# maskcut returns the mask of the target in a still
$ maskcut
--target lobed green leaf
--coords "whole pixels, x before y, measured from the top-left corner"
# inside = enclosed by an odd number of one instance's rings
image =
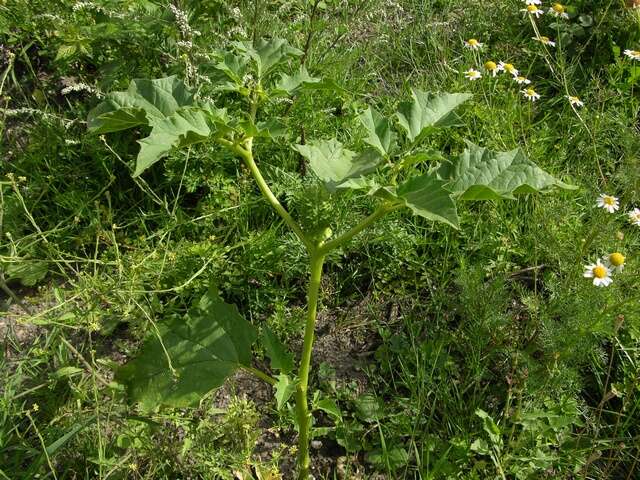
[[[336,139],[312,141],[305,145],[297,145],[293,148],[308,160],[311,168],[321,181],[323,181],[328,191],[334,192],[349,179],[356,178],[374,171],[382,160],[379,154],[372,150],[368,150],[359,155],[352,151],[347,149]]]
[[[161,405],[180,407],[196,405],[204,394],[222,385],[225,379],[242,366],[251,366],[251,348],[257,337],[256,329],[240,315],[235,306],[225,303],[214,288],[210,289],[184,318],[176,317],[157,325],[159,335],[152,335],[144,344],[139,355],[118,370],[116,379],[125,385],[130,398],[139,403],[146,411]]]
[[[410,102],[404,102],[399,105],[397,116],[399,124],[405,131],[409,140],[413,142],[422,138],[432,129],[438,127],[446,127],[454,124],[457,118],[453,111],[460,105],[471,98],[472,94],[462,93],[438,93],[424,92],[416,89],[412,89],[412,96],[413,100]]]
[[[462,200],[478,200],[513,199],[515,195],[549,190],[552,186],[571,190],[576,188],[557,179],[540,168],[536,164],[529,160],[521,149],[517,149],[505,152],[495,152],[468,142],[468,146],[455,162],[449,161],[443,162],[438,170],[438,176],[448,183],[446,187],[455,196]]]

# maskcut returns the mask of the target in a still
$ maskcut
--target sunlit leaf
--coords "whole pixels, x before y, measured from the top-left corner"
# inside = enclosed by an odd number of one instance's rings
[[[287,374],[281,374],[277,376],[278,380],[275,386],[275,395],[277,407],[278,411],[284,406],[291,397],[295,391],[297,387],[297,382],[293,381]]]
[[[154,122],[153,128],[149,136],[139,141],[141,148],[137,158],[136,167],[133,176],[137,176],[168,153],[175,147],[181,147],[207,140],[211,132],[207,123],[205,114],[201,111],[189,109],[179,111],[161,120]]]
[[[464,93],[438,93],[424,92],[416,89],[412,89],[412,102],[404,102],[399,105],[397,116],[400,125],[405,131],[409,140],[412,142],[423,137],[433,128],[450,126],[455,123],[457,118],[454,113],[455,109],[464,102],[469,99],[473,95]]]
[[[410,179],[398,187],[396,192],[398,198],[402,200],[406,206],[410,208],[415,214],[431,220],[447,223],[457,229],[459,224],[455,203],[451,197],[451,192],[444,188],[446,182],[441,180],[433,173],[428,173]]]
[[[280,370],[286,374],[290,373],[293,369],[294,361],[292,353],[286,348],[275,333],[271,331],[268,327],[263,327],[261,338],[261,343],[271,361],[271,369]]]
[[[294,148],[309,161],[310,167],[330,192],[334,192],[343,182],[349,179],[358,177],[374,171],[382,159],[378,153],[372,150],[368,150],[359,155],[347,149],[336,139],[313,141],[305,145],[296,145]]]
[[[185,317],[176,317],[157,324],[159,336],[154,333],[148,338],[137,357],[119,369],[116,379],[124,384],[131,399],[140,403],[144,409],[151,409],[159,405],[180,407],[196,405],[204,394],[221,385],[227,377],[242,366],[249,366],[251,362],[251,347],[257,337],[256,329],[240,315],[235,306],[225,303],[212,287],[189,312]]]
[[[285,39],[277,38],[271,39],[259,39],[254,45],[251,41],[237,42],[233,42],[237,50],[249,56],[256,64],[258,77],[264,77],[279,64],[288,58],[294,56],[300,56],[304,53],[300,50],[291,46]]]
[[[373,108],[369,107],[359,117],[360,121],[366,129],[368,134],[364,141],[379,151],[381,155],[388,156],[396,146],[396,135],[392,128],[390,121]]]
[[[154,80],[136,79],[131,82],[127,91],[110,93],[105,100],[90,112],[88,118],[88,129],[95,133],[109,133],[144,125],[152,127],[149,136],[139,141],[141,148],[137,158],[134,176],[137,176],[175,148],[182,147],[207,140],[213,134],[209,124],[215,124],[214,130],[224,134],[223,126],[226,119],[226,111],[214,109],[210,104],[200,105],[194,101],[193,95],[181,81],[174,76]]]
[[[291,75],[282,74],[279,81],[275,84],[275,92],[284,92],[290,95],[295,93],[303,87],[309,84],[313,84],[321,82],[319,78],[311,77],[304,66],[301,66],[298,72]]]
[[[536,164],[529,160],[521,149],[517,149],[505,152],[495,152],[468,142],[468,146],[456,161],[443,162],[438,170],[438,174],[447,184],[446,188],[458,198],[465,200],[490,200],[503,198],[512,199],[514,195],[548,190],[554,186],[566,189],[576,188],[558,180],[540,168]]]

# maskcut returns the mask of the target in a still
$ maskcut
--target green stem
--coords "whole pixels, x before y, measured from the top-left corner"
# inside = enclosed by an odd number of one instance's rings
[[[258,378],[273,386],[275,386],[277,382],[274,378],[268,375],[260,370],[253,367],[247,366],[243,366],[242,368],[248,372],[252,374]]]
[[[389,212],[396,210],[402,207],[401,205],[393,205],[383,204],[376,209],[375,211],[352,228],[346,232],[332,240],[325,243],[318,249],[318,253],[325,255],[333,249],[337,248],[350,240],[359,233]]]
[[[315,248],[311,241],[305,235],[301,228],[277,199],[267,184],[255,162],[252,152],[252,137],[245,141],[245,147],[237,145],[233,147],[233,150],[242,157],[247,167],[251,172],[262,194],[281,217],[294,232],[310,252]]]
[[[316,319],[320,285],[325,255],[318,250],[311,255],[310,264],[310,278],[308,288],[308,305],[301,362],[298,375],[299,381],[296,393],[296,409],[299,432],[298,449],[298,480],[305,480],[309,478],[310,468],[309,446],[310,438],[311,416],[307,399],[307,394]]]

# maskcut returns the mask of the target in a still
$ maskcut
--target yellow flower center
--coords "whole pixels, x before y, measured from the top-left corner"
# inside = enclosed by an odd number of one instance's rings
[[[579,100],[579,98],[575,96],[569,96],[569,100],[572,102],[578,102]]]
[[[479,42],[478,41],[477,39],[471,38],[473,39],[470,39],[466,42],[471,46],[477,46]]]
[[[540,39],[541,42],[545,44],[549,43],[550,41],[549,37],[543,36],[541,36]]]
[[[559,14],[560,14],[564,13],[565,9],[565,8],[562,4],[558,3],[554,3],[552,6],[552,9]]]
[[[496,69],[497,68],[497,64],[495,62],[491,61],[486,61],[488,62],[484,63],[484,67],[488,70],[492,71]]]
[[[526,92],[528,96],[534,96],[536,93],[534,89],[533,88],[530,88],[526,89]]]
[[[518,76],[515,78],[519,81],[523,81],[527,79],[526,78],[522,76]]]
[[[606,205],[610,206],[614,206],[615,204],[615,198],[610,196],[605,196],[603,199],[603,203]]]
[[[539,9],[534,5],[528,5],[526,8],[529,13],[533,13],[537,11]]]
[[[601,279],[606,277],[607,273],[606,269],[603,265],[599,265],[595,267],[594,267],[592,271],[594,277]]]
[[[506,63],[504,64],[504,68],[507,72],[512,73],[515,69],[515,68],[512,64]]]
[[[625,257],[620,253],[616,252],[609,255],[609,260],[611,264],[617,267],[623,265],[625,261]]]

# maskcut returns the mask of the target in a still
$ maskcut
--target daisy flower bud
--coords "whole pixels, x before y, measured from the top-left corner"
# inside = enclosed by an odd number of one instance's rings
[[[531,83],[531,81],[525,77],[523,76],[514,76],[513,79],[519,84],[523,84],[527,85]]]
[[[597,260],[595,264],[585,265],[585,270],[583,276],[586,278],[593,278],[593,285],[598,287],[607,286],[612,283],[611,272],[608,267],[603,264],[600,260]]]
[[[606,210],[610,213],[613,213],[619,209],[619,201],[617,197],[612,196],[605,194],[600,194],[599,199],[598,197],[596,206],[602,208]]]
[[[478,79],[482,77],[481,73],[477,70],[476,70],[472,68],[464,72],[464,76],[469,80],[473,81]]]
[[[541,96],[532,88],[528,88],[526,89],[521,91],[525,98],[533,102],[537,101]]]

